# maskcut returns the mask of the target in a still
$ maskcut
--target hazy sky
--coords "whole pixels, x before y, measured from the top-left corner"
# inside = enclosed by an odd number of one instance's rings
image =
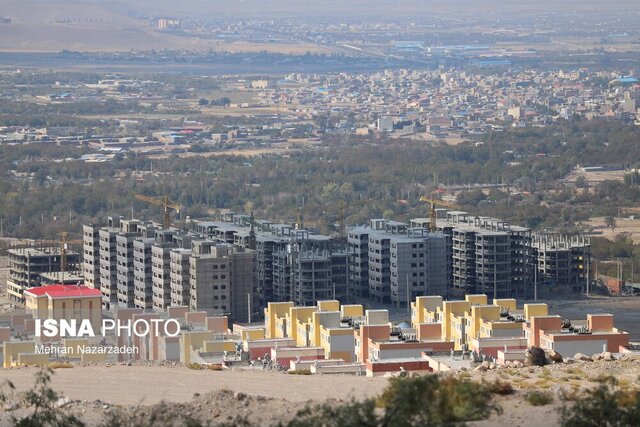
[[[418,18],[443,13],[460,15],[486,12],[506,14],[517,14],[528,11],[560,11],[565,12],[610,10],[614,11],[627,10],[640,11],[640,0],[447,0],[0,0],[0,16],[21,13],[39,13],[41,9],[49,10],[58,8],[67,11],[71,9],[91,9],[92,13],[99,15],[101,11],[132,15],[167,16],[214,19],[219,18],[227,18],[242,19],[295,17],[308,18],[333,18],[352,21],[356,21],[360,18]]]

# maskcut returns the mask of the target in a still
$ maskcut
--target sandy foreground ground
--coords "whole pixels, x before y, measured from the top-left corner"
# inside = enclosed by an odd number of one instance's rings
[[[124,410],[131,414],[138,412],[189,415],[212,422],[233,421],[237,416],[245,417],[259,425],[269,426],[292,419],[308,404],[318,404],[327,401],[335,403],[378,396],[389,382],[387,377],[372,378],[335,375],[291,375],[274,371],[250,370],[220,371],[192,370],[180,365],[171,366],[116,365],[112,366],[79,366],[54,371],[51,387],[71,400],[67,405],[71,411],[81,416],[88,426],[99,425],[111,411]],[[554,364],[544,367],[504,368],[482,372],[458,373],[471,380],[493,382],[497,380],[510,383],[516,391],[508,396],[494,395],[493,399],[502,409],[501,415],[493,414],[489,419],[468,424],[477,427],[500,426],[544,427],[560,425],[560,410],[565,403],[564,392],[585,390],[596,386],[600,377],[612,375],[632,387],[640,387],[640,356],[625,356],[619,360]],[[32,387],[36,368],[15,368],[0,371],[0,381],[10,380],[20,392]],[[531,406],[524,397],[533,390],[546,390],[553,394],[553,403],[545,406]],[[10,425],[9,416],[20,413],[25,409],[6,411],[0,406],[0,427]],[[164,401],[168,406],[157,406]]]
[[[184,367],[146,366],[130,366],[116,365],[111,367],[101,366],[76,367],[68,369],[57,369],[52,379],[52,388],[73,400],[98,400],[120,405],[153,404],[163,401],[182,402],[190,401],[196,392],[200,394],[222,390],[286,399],[295,402],[319,401],[333,398],[347,400],[353,397],[360,399],[377,395],[384,389],[388,380],[382,377],[326,376],[318,375],[310,376],[290,375],[257,369],[251,370],[226,371],[192,370]],[[12,381],[18,390],[26,390],[33,385],[34,368],[21,368],[17,369],[0,370],[0,379]]]
[[[218,371],[195,371],[184,367],[115,365],[110,367],[92,366],[55,370],[51,387],[76,403],[70,404],[72,412],[81,413],[84,421],[89,425],[99,425],[105,414],[117,407],[131,408],[137,406],[147,407],[164,402],[169,403],[172,411],[188,414],[196,414],[212,421],[223,421],[225,416],[248,416],[251,420],[271,426],[273,422],[290,419],[308,403],[315,404],[327,401],[348,401],[354,398],[358,400],[379,395],[388,383],[388,378],[382,377],[371,378],[335,375],[300,376],[260,370]],[[511,425],[515,427],[525,424],[529,427],[542,427],[557,424],[559,404],[542,407],[531,407],[517,395],[498,399],[504,411],[500,416],[494,415],[489,419],[469,425],[484,426]],[[33,384],[34,368],[17,368],[0,371],[0,378],[12,381],[18,392],[28,390]],[[0,412],[0,426],[10,425],[7,417],[13,412]],[[242,393],[247,395],[241,403],[237,396]],[[264,407],[269,408],[265,415]]]

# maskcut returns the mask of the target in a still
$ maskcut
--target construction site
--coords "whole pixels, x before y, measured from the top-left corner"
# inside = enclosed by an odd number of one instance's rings
[[[271,302],[290,301],[301,306],[312,306],[318,300],[337,300],[344,303],[371,302],[407,308],[411,300],[419,296],[430,295],[451,298],[480,293],[496,298],[521,298],[531,300],[551,295],[576,295],[588,293],[593,278],[590,269],[590,242],[587,236],[541,233],[495,218],[474,216],[458,209],[454,203],[424,197],[420,199],[430,204],[429,217],[402,222],[376,218],[363,225],[341,225],[342,235],[323,235],[313,228],[305,227],[299,214],[295,224],[276,223],[229,211],[212,220],[185,219],[173,227],[171,213],[180,212],[181,206],[165,197],[159,198],[138,195],[136,199],[161,207],[162,223],[110,216],[104,224],[85,224],[81,240],[70,240],[67,232],[58,240],[39,243],[37,247],[17,247],[9,250],[8,295],[13,303],[24,304],[23,291],[48,283],[45,274],[60,273],[52,278],[58,283],[80,283],[100,291],[102,309],[133,308],[162,313],[175,304],[215,315],[224,315],[237,322],[246,322],[262,317],[261,309]]]
[[[84,279],[81,272],[82,256],[80,252],[72,250],[72,245],[81,248],[83,242],[79,240],[69,240],[69,233],[61,233],[59,240],[51,241],[37,241],[30,244],[24,243],[12,245],[7,251],[8,268],[7,283],[7,297],[10,303],[24,304],[23,292],[27,289],[53,283],[66,284],[84,283]]]

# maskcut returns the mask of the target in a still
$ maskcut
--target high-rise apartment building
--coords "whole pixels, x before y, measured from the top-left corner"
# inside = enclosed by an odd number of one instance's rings
[[[349,273],[350,290],[357,296],[367,294],[370,298],[384,302],[391,302],[401,305],[406,304],[410,295],[446,295],[448,291],[447,270],[447,238],[441,233],[429,233],[425,228],[413,227],[405,223],[380,219],[371,220],[370,227],[353,227],[348,232],[349,258],[350,256]]]

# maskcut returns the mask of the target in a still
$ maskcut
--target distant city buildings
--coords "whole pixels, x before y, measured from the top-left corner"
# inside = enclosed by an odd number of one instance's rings
[[[276,110],[276,116],[260,125],[237,124],[222,132],[202,123],[185,121],[179,126],[157,128],[157,122],[145,118],[119,119],[109,134],[86,134],[79,128],[54,126],[37,128],[25,126],[0,126],[0,144],[37,142],[88,146],[100,151],[86,154],[79,160],[86,162],[105,162],[126,151],[132,151],[145,155],[186,152],[196,146],[201,150],[222,149],[226,147],[259,146],[282,143],[290,138],[314,138],[326,133],[349,134],[364,136],[408,137],[430,141],[440,140],[458,142],[490,131],[503,131],[505,127],[548,126],[560,119],[615,120],[626,123],[639,122],[640,83],[634,77],[620,77],[620,71],[570,70],[540,70],[517,67],[501,69],[497,72],[477,72],[473,69],[451,67],[446,69],[401,69],[354,73],[330,73],[320,74],[292,73],[278,78],[246,79],[235,76],[218,77],[215,81],[222,91],[238,94],[244,102],[233,102],[229,99],[207,100],[201,105],[194,105],[194,99],[166,99],[166,86],[158,81],[108,76],[91,83],[78,82],[42,97],[43,102],[69,104],[101,98],[124,102],[136,101],[148,111],[180,111],[191,108],[208,108],[214,104],[229,111],[251,109],[250,116],[258,109]],[[172,20],[160,19],[160,25],[169,25]],[[141,137],[141,129],[151,137]],[[22,100],[23,95],[16,93],[16,100]]]
[[[157,28],[161,30],[173,29],[177,29],[181,28],[181,21],[177,19],[165,18],[161,18],[157,20]]]

